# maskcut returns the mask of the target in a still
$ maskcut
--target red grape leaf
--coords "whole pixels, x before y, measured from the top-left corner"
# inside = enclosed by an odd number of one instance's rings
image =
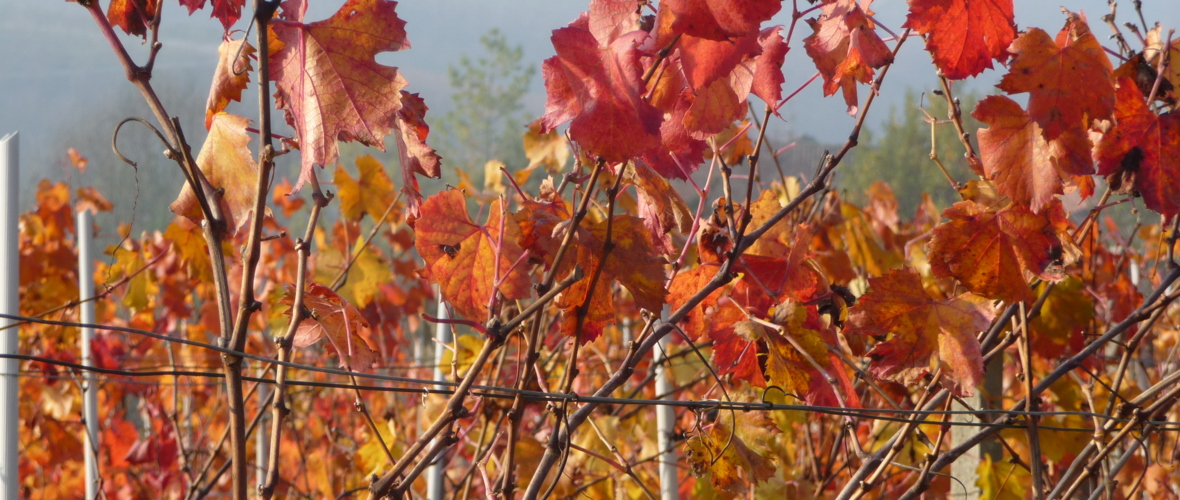
[[[982,380],[983,369],[981,349],[976,334],[989,326],[995,311],[980,297],[969,294],[943,300],[936,300],[928,295],[917,272],[907,267],[870,280],[868,290],[851,309],[848,331],[871,336],[891,335],[887,340],[876,345],[867,355],[871,361],[868,371],[878,378],[912,384],[941,365],[949,389],[958,396],[966,397],[974,394],[974,389]]]
[[[639,7],[637,0],[591,0],[588,9],[588,27],[592,34],[601,44],[606,45],[623,35],[638,29]]]
[[[1006,61],[1009,55],[1007,49],[1015,37],[1015,26],[1012,0],[909,0],[910,10],[904,26],[926,36],[926,50],[931,53],[935,64],[946,78],[957,80],[977,75],[986,69],[992,69],[992,59],[1002,62]]]
[[[1013,56],[1009,70],[997,87],[1010,94],[1029,92],[1029,113],[1041,128],[1046,140],[1054,140],[1067,130],[1076,128],[1087,129],[1093,120],[1110,118],[1114,107],[1114,88],[1111,80],[1112,66],[1102,47],[1090,31],[1084,19],[1069,12],[1067,23],[1054,40],[1042,30],[1033,27],[1015,40],[1009,49]]]
[[[413,223],[417,235],[415,245],[426,265],[420,273],[427,280],[440,286],[443,296],[460,315],[470,320],[480,322],[488,318],[488,305],[496,288],[509,300],[527,297],[530,292],[528,275],[524,265],[515,265],[524,252],[517,243],[520,238],[520,228],[513,216],[501,217],[501,208],[499,200],[488,208],[489,213],[486,225],[477,225],[469,217],[466,206],[466,197],[458,190],[448,190],[428,198],[421,208],[421,216]],[[497,288],[496,281],[498,272],[501,280]]]
[[[727,79],[716,79],[706,87],[698,89],[692,103],[686,112],[683,119],[683,125],[693,138],[701,140],[725,130],[728,125],[745,115],[746,109],[745,103],[739,97]]]
[[[246,118],[221,112],[213,117],[211,127],[196,162],[212,187],[223,190],[221,198],[228,230],[233,233],[248,220],[254,207],[258,172],[258,167],[248,147],[251,138],[246,131],[249,122]],[[172,212],[184,216],[197,223],[203,218],[195,194],[186,182],[177,198],[169,207]]]
[[[1180,117],[1174,112],[1158,115],[1149,110],[1145,97],[1131,79],[1120,79],[1117,94],[1114,128],[1103,135],[1094,148],[1094,157],[1098,163],[1098,174],[1110,176],[1114,175],[1133,176],[1134,189],[1139,192],[1148,208],[1170,217],[1180,213]]]
[[[676,32],[695,37],[721,41],[730,38],[745,36],[757,32],[762,22],[771,19],[781,8],[781,0],[666,0],[659,5],[668,8],[675,16],[671,29]]]
[[[660,126],[660,143],[644,152],[641,158],[657,172],[666,178],[686,179],[701,165],[707,146],[705,141],[696,138],[685,128],[685,117],[692,103],[687,99],[678,97],[673,108]],[[685,93],[691,92],[685,89]]]
[[[690,36],[682,36],[677,46],[681,65],[690,88],[699,91],[721,78],[728,77],[741,62],[760,54],[762,50],[757,32],[739,39],[718,41]]]
[[[353,371],[370,370],[379,357],[378,353],[370,347],[362,334],[369,330],[369,325],[357,309],[329,288],[312,282],[304,294],[304,306],[310,313],[310,317],[306,317],[298,324],[293,341],[293,347],[307,347],[327,338],[339,356],[341,366]],[[288,285],[286,294],[280,303],[289,307],[293,304],[295,291],[293,286]]]
[[[363,214],[367,214],[374,219],[379,218],[394,201],[394,187],[383,165],[369,154],[357,157],[358,177],[354,180],[343,166],[337,166],[334,179],[340,200],[341,213],[345,219],[360,219]]]
[[[1049,281],[1059,281],[1062,277],[1060,262],[1063,246],[1049,217],[1065,218],[1058,200],[1040,214],[1035,214],[1020,205],[1012,204],[997,211],[990,210],[973,201],[963,201],[953,205],[943,213],[943,217],[950,220],[935,227],[929,249],[929,258],[933,273],[940,277],[954,277],[973,293],[989,298],[1010,301],[1031,301],[1033,297],[1024,275],[1025,271]]]
[[[810,302],[830,292],[827,280],[810,260],[808,249],[812,234],[805,226],[796,232],[788,254],[772,256],[743,255],[733,270],[738,277],[727,286],[714,292],[689,312],[684,321],[684,328],[689,337],[700,338],[707,334],[717,341],[717,335],[732,331],[733,322],[746,319],[741,310],[762,317],[769,317],[771,308],[784,301]],[[713,278],[718,268],[717,263],[708,263],[678,273],[669,288],[668,303],[676,310]],[[717,320],[715,316],[727,300],[742,309],[728,316],[731,321]]]
[[[313,166],[330,164],[338,158],[338,141],[353,141],[384,150],[384,138],[394,127],[401,106],[401,89],[407,84],[395,68],[378,64],[374,58],[377,53],[409,49],[404,27],[405,23],[395,13],[396,2],[380,0],[349,0],[328,20],[303,24],[302,3],[284,11],[283,17],[274,21],[275,32],[285,45],[275,56],[272,65],[272,80],[277,82],[276,105],[285,112],[287,122],[294,128],[301,148],[302,166],[295,190],[299,190],[310,174]]]
[[[108,6],[107,17],[112,25],[120,28],[129,35],[140,36],[146,39],[147,27],[151,20],[159,11],[160,5],[159,0],[111,0]]]
[[[823,5],[822,14],[818,19],[809,19],[808,23],[815,32],[804,40],[805,49],[816,65],[824,80],[824,95],[829,96],[841,89],[850,114],[855,114],[858,108],[856,82],[869,83],[873,76],[873,69],[881,67],[894,61],[892,53],[874,30],[874,25],[855,0],[833,0]]]
[[[233,25],[241,16],[241,11],[246,0],[212,0],[212,8],[211,17],[216,18],[222,23],[224,29],[228,32]],[[188,9],[188,14],[191,15],[196,11],[204,7],[206,0],[179,0],[180,4]]]
[[[418,217],[422,198],[415,173],[432,178],[439,178],[441,174],[441,157],[425,142],[429,134],[429,127],[425,120],[425,115],[428,109],[424,101],[418,95],[402,91],[401,96],[402,107],[397,113],[394,126],[397,131],[396,138],[403,178],[403,191],[409,216]]]
[[[778,305],[775,314],[784,321],[782,333],[751,321],[740,322],[733,326],[735,333],[748,340],[760,342],[760,347],[765,346],[764,356],[760,356],[767,384],[776,386],[808,404],[824,406],[843,406],[860,407],[861,403],[837,356],[829,352],[827,346],[836,344],[834,335],[822,333],[818,315],[814,307],[804,307],[790,302]],[[838,397],[833,386],[837,384],[844,398]],[[835,384],[828,383],[825,373],[835,379]]]
[[[684,235],[690,231],[693,217],[685,201],[669,182],[641,160],[636,160],[627,172],[630,176],[630,180],[635,183],[638,196],[637,213],[646,228],[655,241],[657,252],[665,254],[671,254],[677,251],[672,241],[671,235],[675,230]]]
[[[227,107],[230,101],[241,101],[242,91],[247,87],[249,80],[249,72],[253,70],[251,60],[257,50],[244,40],[233,40],[227,37],[218,48],[219,59],[213,77],[208,100],[206,106],[206,116],[205,125],[208,130],[212,124],[213,116],[222,111]]]
[[[570,137],[581,145],[589,155],[602,157],[611,162],[622,162],[659,144],[661,113],[642,99],[645,90],[639,59],[641,55],[636,46],[647,34],[639,30],[622,36],[603,47],[590,31],[576,23],[554,31],[551,38],[557,54],[543,62],[542,68],[548,97],[545,114],[542,119],[542,133],[548,132],[565,122],[572,120],[569,130]]]
[[[613,218],[611,233],[614,247],[604,264],[601,260],[608,221],[584,221],[577,231],[571,247],[556,276],[567,276],[575,267],[580,267],[586,277],[570,286],[556,302],[563,309],[564,319],[561,330],[568,336],[576,335],[576,309],[584,303],[588,294],[593,293],[581,339],[585,342],[593,341],[616,314],[615,299],[611,289],[612,282],[616,281],[631,293],[637,307],[653,311],[661,309],[666,295],[664,266],[666,262],[653,248],[648,232],[640,219],[622,213]],[[568,229],[570,214],[565,205],[529,201],[517,216],[522,228],[522,245],[544,259],[547,267],[553,266],[552,260]],[[589,289],[592,275],[601,264],[602,272],[593,291]]]
[[[785,81],[782,68],[789,47],[784,40],[780,32],[781,25],[763,29],[759,35],[759,42],[763,50],[754,60],[754,72],[751,92],[757,96],[773,108],[782,99],[782,86]]]
[[[1023,205],[1029,206],[1035,214],[1054,199],[1054,195],[1062,193],[1063,180],[1072,180],[1074,176],[1094,174],[1093,162],[1090,156],[1090,142],[1083,130],[1076,128],[1068,129],[1052,141],[1046,141],[1037,123],[1013,100],[1005,96],[989,96],[977,105],[971,116],[987,124],[988,128],[979,130],[978,139],[984,172],[997,186],[1000,193]]]

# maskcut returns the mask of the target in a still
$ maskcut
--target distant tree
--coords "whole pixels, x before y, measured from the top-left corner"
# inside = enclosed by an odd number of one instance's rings
[[[446,166],[477,172],[488,160],[497,159],[510,166],[521,167],[527,162],[521,147],[521,139],[527,119],[522,100],[529,88],[536,69],[522,64],[523,52],[520,46],[510,46],[505,36],[495,28],[480,38],[485,53],[475,61],[464,54],[457,66],[449,66],[448,73],[454,106],[437,124],[443,141],[439,150]]]
[[[867,129],[862,134],[861,144],[838,178],[839,185],[853,200],[862,200],[865,191],[873,181],[881,180],[889,184],[897,196],[901,213],[911,215],[920,202],[922,193],[929,193],[937,205],[944,208],[960,199],[931,158],[931,131],[922,107],[934,118],[945,121],[948,117],[946,99],[924,95],[911,89],[906,95],[903,110],[892,109],[888,121],[879,128],[880,133]],[[976,177],[964,158],[964,150],[953,126],[948,122],[938,125],[935,136],[938,157],[956,181],[965,182]],[[975,143],[975,132],[982,125],[969,115],[977,99],[974,95],[967,94],[962,97],[963,123]]]

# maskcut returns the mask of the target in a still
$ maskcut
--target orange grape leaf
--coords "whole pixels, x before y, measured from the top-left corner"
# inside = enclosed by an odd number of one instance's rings
[[[804,40],[805,49],[824,79],[824,95],[829,96],[841,89],[850,114],[855,114],[858,108],[856,84],[871,82],[873,71],[893,61],[893,54],[874,30],[875,26],[855,0],[835,0],[823,5],[822,14],[818,19],[809,19],[808,23],[815,32]]]
[[[570,120],[569,136],[591,155],[604,157],[608,162],[622,162],[659,144],[661,113],[643,99],[644,85],[637,46],[648,33],[636,30],[605,44],[594,38],[584,17],[567,27],[555,30],[551,38],[557,55],[544,61],[542,68],[548,97],[541,132],[548,132]]]
[[[241,101],[241,96],[249,81],[249,72],[253,70],[251,61],[256,51],[244,38],[240,40],[233,40],[227,36],[218,49],[219,58],[213,77],[209,95],[206,106],[206,114],[205,125],[208,130],[211,125],[214,115],[226,109],[230,101]]]
[[[1066,131],[1075,128],[1087,129],[1091,121],[1110,118],[1114,107],[1114,88],[1111,80],[1112,66],[1101,45],[1090,31],[1083,17],[1069,12],[1066,24],[1057,36],[1056,41],[1041,29],[1031,28],[1015,40],[1009,49],[1013,57],[1009,70],[997,87],[1010,94],[1029,92],[1029,114],[1040,127],[1046,140],[1054,140]]]
[[[1038,124],[1013,100],[1005,96],[989,96],[977,105],[972,116],[989,126],[985,129],[980,129],[978,133],[980,152],[985,173],[997,186],[1000,193],[1023,205],[1029,206],[1035,214],[1051,202],[1056,194],[1061,194],[1064,179],[1093,174],[1093,162],[1090,156],[1090,141],[1081,128],[1070,128],[1051,141],[1045,139]]]
[[[1180,116],[1173,112],[1157,115],[1147,107],[1146,99],[1131,79],[1120,79],[1117,94],[1117,104],[1114,128],[1103,135],[1094,148],[1094,157],[1098,163],[1098,173],[1108,176],[1132,177],[1134,189],[1142,196],[1147,207],[1169,217],[1180,213]]]
[[[70,188],[63,182],[52,183],[47,179],[43,179],[39,182],[36,195],[37,205],[36,214],[42,221],[49,240],[62,239],[68,233],[73,233],[75,230],[73,214],[70,207]]]
[[[341,213],[345,219],[359,219],[364,213],[375,219],[381,216],[394,200],[394,187],[383,165],[372,156],[362,155],[357,158],[358,178],[352,178],[343,166],[337,166],[334,179],[341,202]]]
[[[429,127],[425,121],[425,115],[428,109],[424,102],[418,95],[402,91],[401,96],[402,107],[397,113],[395,127],[397,131],[396,138],[403,178],[403,192],[409,216],[418,217],[422,198],[419,190],[419,185],[415,173],[432,178],[439,178],[441,174],[441,157],[425,142],[429,134]]]
[[[982,298],[969,294],[944,300],[936,300],[928,295],[917,272],[907,267],[870,280],[868,290],[851,309],[848,331],[871,336],[890,336],[887,340],[876,345],[867,355],[871,361],[869,370],[875,377],[911,384],[941,365],[948,387],[957,395],[965,397],[974,394],[974,389],[982,380],[983,369],[981,349],[976,334],[989,326],[995,313]]]
[[[246,131],[249,121],[243,117],[223,113],[215,115],[211,127],[196,162],[212,187],[223,190],[222,202],[228,230],[232,233],[247,221],[253,209],[258,167],[248,147],[250,138]],[[186,183],[177,198],[169,207],[172,212],[184,216],[197,223],[202,219],[198,202],[190,186]]]
[[[1046,280],[1057,281],[1062,278],[1060,264],[1063,246],[1049,217],[1054,210],[1064,217],[1059,201],[1040,214],[1035,214],[1020,205],[1013,204],[997,211],[989,210],[973,201],[962,201],[944,210],[943,217],[950,220],[935,227],[929,249],[929,258],[933,273],[940,277],[954,277],[973,293],[989,298],[1010,301],[1029,301],[1034,299],[1024,275],[1025,271]]]
[[[281,208],[284,216],[289,218],[292,214],[304,206],[305,200],[297,195],[291,194],[292,186],[288,178],[284,177],[280,182],[276,184],[273,190],[272,201]]]
[[[89,210],[95,213],[109,211],[113,209],[113,204],[109,201],[96,189],[88,186],[77,189],[77,199],[76,208],[78,211]]]
[[[757,484],[772,480],[778,468],[770,458],[779,430],[765,412],[733,412],[721,411],[717,424],[706,427],[701,435],[686,440],[685,460],[701,482],[707,474],[713,487],[731,494],[731,497],[744,498]]]
[[[380,355],[368,345],[361,333],[370,328],[368,323],[356,308],[327,287],[312,282],[304,294],[304,306],[311,315],[303,319],[297,327],[293,341],[293,347],[307,347],[327,338],[339,357],[341,366],[353,371],[370,370]],[[288,285],[286,294],[280,303],[290,307],[293,303],[295,291],[293,286]]]
[[[159,0],[111,0],[108,6],[107,17],[111,24],[122,29],[127,34],[146,38],[148,24],[159,12],[160,4]]]
[[[420,272],[425,279],[440,286],[443,296],[459,314],[468,319],[479,322],[488,318],[488,306],[493,293],[498,289],[507,300],[528,297],[530,292],[528,275],[524,265],[519,262],[524,252],[519,245],[520,228],[514,217],[501,217],[501,205],[499,201],[490,205],[488,219],[486,225],[478,225],[470,219],[466,206],[466,197],[458,190],[448,190],[428,198],[421,208],[421,217],[413,223],[417,235],[415,246],[427,266]]]
[[[375,62],[376,53],[409,49],[403,22],[395,13],[396,2],[380,0],[349,0],[329,19],[308,24],[302,23],[307,4],[300,2],[284,2],[282,16],[274,21],[275,32],[285,47],[277,53],[272,64],[272,80],[277,82],[276,105],[285,112],[287,122],[294,129],[301,148],[302,168],[294,191],[299,190],[310,174],[313,166],[333,163],[338,157],[338,141],[357,142],[384,150],[384,137],[391,133],[402,105],[401,91],[407,84],[396,69]]]
[[[1015,37],[1015,26],[1012,0],[911,0],[909,13],[904,27],[913,28],[916,32],[926,35],[926,50],[932,54],[934,63],[947,78],[956,80],[978,75],[982,71],[993,67],[992,60],[1003,62],[1008,58],[1007,49]]]
[[[71,147],[67,149],[67,155],[71,165],[72,165],[80,171],[84,173],[88,165],[88,160],[75,149]]]

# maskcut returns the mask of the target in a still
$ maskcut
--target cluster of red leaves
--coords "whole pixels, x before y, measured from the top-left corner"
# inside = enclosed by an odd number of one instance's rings
[[[580,161],[567,179],[588,202],[577,207],[547,180],[537,196],[506,197],[493,167],[483,194],[450,189],[423,199],[415,175],[439,177],[441,159],[429,145],[425,103],[394,68],[377,63],[376,54],[410,48],[392,0],[349,0],[329,19],[306,22],[306,0],[290,0],[269,24],[266,54],[226,35],[206,105],[207,139],[196,160],[229,225],[229,266],[240,266],[238,227],[260,216],[269,235],[287,232],[273,213],[252,214],[258,165],[250,153],[249,120],[226,112],[246,88],[257,57],[268,58],[277,103],[296,136],[282,143],[301,152],[300,176],[276,184],[274,203],[287,218],[304,204],[296,195],[320,167],[337,162],[340,140],[381,148],[392,134],[401,168],[402,203],[384,166],[370,156],[357,159],[357,178],[339,166],[334,177],[342,216],[329,229],[317,228],[309,276],[296,276],[296,244],[284,237],[267,244],[256,283],[267,314],[255,316],[251,332],[285,329],[299,278],[309,278],[293,343],[308,357],[322,339],[344,367],[359,372],[406,357],[395,347],[418,322],[431,282],[462,320],[479,331],[515,313],[534,291],[580,274],[548,307],[543,349],[558,350],[568,340],[622,339],[618,324],[695,303],[675,328],[684,341],[710,344],[709,357],[722,382],[816,405],[856,408],[869,396],[855,387],[850,357],[868,359],[867,374],[896,395],[934,372],[956,396],[972,395],[983,373],[979,333],[990,326],[1000,304],[1031,303],[1058,282],[1030,324],[1037,363],[1046,364],[1083,346],[1085,332],[1125,317],[1141,300],[1118,255],[1098,243],[1097,230],[1078,242],[1059,196],[1071,190],[1088,199],[1100,174],[1115,191],[1141,196],[1147,207],[1168,217],[1180,215],[1180,123],[1172,110],[1180,83],[1180,47],[1161,43],[1158,28],[1147,34],[1146,49],[1115,69],[1083,16],[1071,13],[1055,38],[1037,27],[1017,33],[1011,0],[911,0],[905,27],[921,35],[941,76],[957,81],[1005,63],[1000,91],[1027,95],[1027,107],[1006,96],[988,96],[971,113],[988,127],[978,133],[983,178],[964,185],[960,201],[940,213],[927,198],[914,217],[903,221],[889,187],[875,183],[862,209],[831,193],[809,201],[754,242],[737,240],[732,228],[762,226],[792,198],[789,187],[775,184],[749,203],[718,199],[715,212],[696,221],[670,179],[688,179],[706,157],[733,165],[754,151],[741,121],[755,94],[774,112],[781,104],[788,43],[780,26],[763,26],[782,9],[781,2],[750,0],[591,0],[588,11],[551,36],[555,54],[542,65],[547,97],[545,112],[524,137],[530,165],[512,176],[521,184],[541,164],[553,174],[570,156],[557,130],[566,124]],[[171,208],[179,216],[166,230],[131,239],[127,228],[98,272],[118,302],[103,302],[99,321],[210,343],[218,327],[207,253],[194,227],[202,215],[195,195],[186,185]],[[213,441],[225,417],[209,404],[178,417],[171,386],[110,383],[106,388],[105,434],[120,444],[102,455],[108,497],[128,498],[183,492],[195,478],[180,463],[182,443]],[[763,415],[731,416],[697,429],[687,446],[693,471],[710,476],[689,486],[696,497],[749,494],[771,480],[799,485],[805,474],[782,470],[795,456],[771,439],[800,428]],[[859,112],[858,88],[894,59],[870,8],[871,0],[825,0],[815,7],[804,48],[822,79],[825,96],[841,92],[850,114]],[[37,315],[75,297],[70,189],[44,182],[35,212],[22,217],[22,314]],[[279,466],[290,487],[332,496],[348,476],[340,439],[367,471],[378,470],[397,423],[396,399],[377,400],[370,409],[387,413],[391,436],[339,435],[337,429],[362,427],[335,409],[349,401],[339,393],[319,393],[292,424],[330,458],[311,465],[286,459]],[[53,363],[41,363],[45,378],[23,386],[22,414],[31,437],[21,467],[57,481],[49,497],[78,489],[78,439],[61,439],[76,395]],[[103,332],[92,346],[101,367],[122,368],[132,361],[208,366],[218,361],[209,350]],[[146,37],[161,7],[157,0],[111,0],[106,18],[127,33]],[[38,326],[21,347],[50,360],[76,361],[62,345],[76,341],[77,332]],[[212,0],[211,11],[227,30],[240,18],[243,0]],[[1078,395],[1055,387],[1046,406],[1079,411]],[[111,205],[94,191],[80,190],[78,203],[102,211]],[[384,240],[372,245],[361,226],[367,214]],[[457,339],[452,353],[458,367],[474,349]],[[188,390],[203,400],[216,400],[214,388]],[[247,350],[272,353],[259,334]],[[151,418],[150,426],[130,424],[136,411]],[[191,15],[205,0],[180,0]],[[587,374],[578,384],[600,383],[603,375]],[[145,402],[135,409],[123,403],[129,394]],[[73,151],[70,162],[84,169],[85,159]],[[528,436],[515,445],[541,447]],[[696,300],[709,284],[724,285]]]
[[[661,2],[654,17],[641,18],[640,2],[633,0],[593,0],[589,10],[565,28],[554,30],[552,39],[556,54],[542,65],[548,99],[541,129],[546,132],[569,121],[569,135],[588,154],[615,163],[639,158],[665,177],[686,179],[703,160],[707,138],[722,131],[746,114],[748,96],[752,93],[774,107],[781,100],[782,65],[787,49],[778,27],[758,28],[779,10],[780,2],[719,2],[699,0]]]

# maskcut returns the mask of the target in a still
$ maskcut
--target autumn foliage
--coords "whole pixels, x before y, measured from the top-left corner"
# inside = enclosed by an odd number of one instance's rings
[[[1018,26],[1011,0],[910,0],[905,23],[894,32],[877,22],[870,0],[799,2],[740,0],[591,0],[585,14],[552,32],[553,55],[541,65],[547,99],[543,115],[521,132],[527,166],[489,162],[480,186],[464,171],[458,184],[423,193],[418,177],[438,178],[447,162],[432,149],[429,107],[397,69],[377,62],[376,54],[411,49],[396,1],[348,0],[327,20],[306,20],[306,1],[180,0],[190,14],[207,11],[226,28],[205,112],[206,142],[190,145],[150,85],[157,46],[146,63],[131,61],[122,43],[166,36],[156,0],[89,0],[66,8],[86,8],[153,110],[166,157],[185,173],[166,230],[148,231],[126,224],[96,263],[98,333],[91,346],[99,382],[100,447],[86,451],[82,441],[75,211],[107,211],[113,204],[93,189],[43,180],[33,210],[21,216],[21,492],[31,498],[78,498],[83,490],[82,455],[97,454],[104,498],[245,498],[257,483],[261,498],[421,497],[424,467],[437,459],[446,464],[445,489],[452,498],[647,498],[659,491],[657,462],[677,462],[681,496],[688,498],[913,497],[975,487],[984,498],[1070,498],[1073,494],[1163,498],[1180,496],[1177,411],[1176,245],[1180,206],[1180,42],[1165,28],[1064,11],[1059,31]],[[942,208],[925,198],[915,214],[900,214],[890,186],[875,183],[858,206],[832,179],[857,139],[899,51],[924,49],[951,112],[929,124],[958,129],[963,156],[911,167],[946,171],[942,161],[964,162],[977,176],[948,180],[962,200]],[[848,141],[805,178],[783,176],[764,128],[799,84],[812,81],[843,101],[855,121]],[[422,330],[438,325],[455,330],[440,366],[447,382],[430,380],[435,364],[414,351]],[[954,84],[990,71],[1001,74],[996,93],[963,110]],[[660,449],[651,406],[657,397],[678,401],[670,448]],[[283,115],[246,118],[238,103],[252,86]],[[975,443],[952,440],[951,423],[967,424],[975,442],[1002,443],[999,455],[968,457]],[[655,392],[653,350],[662,350],[673,392]],[[978,464],[976,485],[948,477],[957,459]],[[231,30],[244,11],[251,14],[253,43]],[[342,159],[340,142],[372,146],[372,154]],[[963,112],[987,125],[976,134],[963,129]],[[84,152],[69,150],[70,164],[85,170]],[[1136,206],[1129,226],[1110,213]],[[1118,35],[1112,42],[1094,34],[1106,24]]]

